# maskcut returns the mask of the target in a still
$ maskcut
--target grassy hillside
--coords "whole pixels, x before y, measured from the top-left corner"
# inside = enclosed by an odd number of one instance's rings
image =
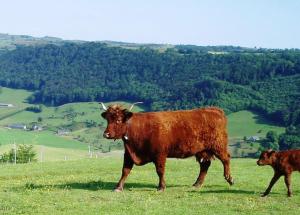
[[[55,135],[51,132],[47,131],[41,132],[32,132],[20,130],[12,129],[0,128],[1,135],[0,138],[0,144],[2,145],[11,144],[14,142],[18,144],[44,145],[45,146],[59,148],[80,149],[87,149],[87,145],[85,145],[77,141]]]
[[[228,115],[228,130],[230,138],[235,139],[242,139],[245,135],[246,137],[253,136],[265,137],[266,133],[271,130],[275,131],[279,134],[284,132],[284,127],[276,125],[268,120],[264,117],[261,115],[248,111],[240,111]]]
[[[0,96],[0,102],[13,104],[16,107],[10,108],[0,108],[0,145],[12,144],[14,142],[18,144],[24,144],[41,145],[54,148],[75,149],[86,151],[89,145],[96,146],[102,145],[100,152],[104,151],[105,152],[110,151],[111,145],[121,147],[121,142],[119,141],[114,142],[103,138],[102,134],[107,122],[101,117],[101,110],[98,102],[93,102],[71,103],[56,107],[42,106],[42,112],[36,113],[24,110],[27,107],[33,105],[26,102],[26,98],[32,94],[32,92],[21,90],[14,90],[3,87]],[[4,128],[8,125],[17,123],[30,126],[35,122],[44,128],[44,130],[39,132],[33,131],[27,131]],[[68,132],[60,136],[56,134],[59,129]],[[122,104],[126,107],[130,107],[130,103],[122,102],[116,102]],[[141,107],[135,106],[133,110],[136,111],[142,111]],[[92,150],[96,150],[94,146]]]
[[[17,90],[3,87],[1,88],[0,99],[0,103],[12,104],[15,106],[12,108],[0,108],[0,120],[1,120],[7,116],[9,116],[22,110],[28,106],[30,105],[27,102],[26,104],[26,100],[32,93],[32,92],[25,90],[20,90],[22,89]]]
[[[274,124],[261,115],[253,112],[247,111],[238,111],[240,112],[233,113],[228,115],[228,123],[229,143],[229,147],[232,156],[236,157],[240,157],[249,156],[249,154],[257,152],[260,145],[258,142],[251,142],[243,141],[244,137],[248,138],[252,136],[256,136],[260,138],[260,139],[265,137],[268,131],[275,131],[278,135],[285,132],[285,128]]]
[[[259,194],[264,191],[273,174],[271,167],[258,167],[253,159],[232,159],[232,173],[236,184],[230,187],[223,178],[223,169],[221,163],[217,160],[213,162],[203,187],[197,190],[191,186],[198,175],[199,167],[194,159],[177,160],[172,158],[167,161],[166,174],[167,189],[163,193],[155,191],[158,179],[152,164],[140,167],[135,167],[128,179],[123,193],[117,193],[111,192],[120,176],[122,157],[106,157],[106,158],[75,161],[40,163],[20,165],[0,165],[0,214],[7,214],[248,214],[286,214],[299,214],[300,188],[300,174],[294,174],[292,178],[292,186],[295,195],[291,198],[287,198],[284,182],[280,179],[268,197],[262,199]]]
[[[41,132],[34,132],[12,129],[8,129],[3,127],[12,124],[19,123],[28,125],[33,122],[37,122],[38,117],[44,117],[44,113],[46,118],[48,112],[55,108],[44,108],[43,114],[39,115],[35,113],[26,111],[24,109],[31,105],[27,103],[26,99],[33,93],[25,90],[15,90],[3,87],[0,96],[0,103],[7,103],[15,105],[13,108],[0,108],[0,130],[1,134],[0,139],[0,144],[5,147],[2,150],[0,146],[0,151],[4,152],[4,149],[6,149],[5,145],[14,143],[19,144],[23,144],[42,145],[48,147],[65,149],[64,154],[72,154],[72,149],[83,150],[87,150],[88,145],[78,141],[72,139],[67,137],[61,137],[54,134],[54,132],[47,129]],[[60,156],[55,156],[46,160],[53,160]],[[46,122],[41,124],[44,126],[52,125]],[[55,155],[48,150],[44,153]]]

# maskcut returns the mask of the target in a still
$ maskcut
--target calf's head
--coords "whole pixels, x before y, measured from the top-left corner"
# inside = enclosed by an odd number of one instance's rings
[[[275,162],[276,156],[276,152],[273,150],[266,150],[268,151],[263,151],[260,156],[257,162],[257,165],[263,166],[264,165],[271,165]]]
[[[127,130],[127,121],[132,117],[133,113],[123,108],[119,105],[112,105],[107,108],[105,107],[103,103],[102,102],[103,109],[106,111],[101,114],[103,118],[107,120],[107,126],[103,134],[103,137],[109,139],[119,139],[123,138],[126,134]]]

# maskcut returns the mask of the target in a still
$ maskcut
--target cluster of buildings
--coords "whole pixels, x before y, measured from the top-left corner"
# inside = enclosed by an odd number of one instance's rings
[[[15,129],[28,130],[37,131],[41,131],[43,130],[42,126],[37,125],[35,124],[30,127],[26,127],[28,126],[24,124],[11,124],[6,127],[10,129]]]
[[[11,108],[15,106],[12,104],[0,103],[0,109],[1,107],[4,108]]]

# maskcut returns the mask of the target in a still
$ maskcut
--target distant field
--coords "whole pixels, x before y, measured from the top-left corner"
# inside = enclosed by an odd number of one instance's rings
[[[1,135],[0,136],[0,144],[2,145],[11,144],[14,142],[18,144],[19,144],[42,145],[50,147],[60,148],[85,149],[87,148],[87,145],[75,140],[65,138],[55,135],[50,132],[45,131],[41,132],[34,132],[19,130],[12,129],[0,128]]]
[[[248,111],[240,111],[228,115],[228,130],[230,138],[242,138],[245,136],[249,137],[250,136],[254,136],[265,137],[266,133],[271,130],[275,131],[279,134],[284,132],[286,128],[279,126],[275,125],[271,122],[263,117],[255,113]]]
[[[71,103],[56,107],[50,107],[42,105],[42,112],[40,113],[29,112],[24,110],[26,107],[34,105],[26,103],[26,98],[32,94],[32,92],[22,90],[18,90],[6,88],[3,87],[0,96],[0,102],[5,103],[13,104],[15,108],[0,108],[0,144],[3,145],[11,144],[14,142],[17,144],[24,144],[41,145],[55,149],[60,150],[64,149],[68,151],[71,149],[86,150],[89,145],[93,146],[101,144],[103,145],[101,149],[95,148],[92,147],[92,151],[97,150],[100,152],[106,152],[119,146],[122,144],[118,141],[114,142],[103,138],[102,134],[106,124],[105,120],[101,116],[102,110],[97,102],[93,102]],[[16,124],[24,124],[30,127],[31,123],[37,123],[45,128],[43,131],[39,132],[10,129],[5,128],[7,125]],[[57,130],[63,130],[68,132],[61,136],[56,135]],[[130,106],[130,103],[122,102],[115,102],[123,104],[126,108]],[[139,106],[135,106],[133,110],[136,111],[143,111]],[[38,122],[40,118],[42,122]],[[113,148],[109,146],[113,144]],[[52,160],[56,159],[54,156]]]
[[[122,158],[118,156],[95,159],[87,159],[76,161],[56,162],[10,165],[0,165],[0,214],[136,214],[180,214],[296,214],[300,213],[299,203],[300,199],[300,174],[294,173],[292,179],[292,187],[295,195],[290,198],[286,198],[286,190],[283,180],[279,180],[268,197],[262,199],[259,194],[264,191],[274,173],[270,167],[258,167],[253,159],[232,159],[232,174],[236,183],[230,187],[223,178],[223,168],[219,160],[214,160],[202,188],[196,189],[191,186],[198,175],[199,167],[195,159],[180,160],[176,159],[168,159],[166,169],[166,176],[167,190],[162,193],[156,191],[158,179],[154,166],[150,164],[145,166],[135,167],[129,176],[123,193],[115,193],[111,191],[114,187],[121,174]]]
[[[26,99],[33,93],[25,90],[17,90],[3,87],[1,88],[2,92],[1,94],[0,92],[0,103],[5,103],[12,104],[15,106],[12,108],[0,108],[0,119],[1,119],[7,115],[10,115],[24,109],[25,108],[30,105],[27,102],[26,104]]]
[[[255,153],[260,145],[259,143],[255,142],[253,143],[243,142],[243,138],[246,137],[256,136],[263,139],[268,131],[275,131],[278,135],[284,132],[286,128],[279,126],[275,125],[264,117],[253,112],[247,111],[238,111],[240,112],[233,113],[228,115],[228,127],[229,139],[231,155],[237,157],[243,157],[248,156],[249,153]],[[237,145],[237,142],[240,142],[240,145]]]
[[[61,148],[42,146],[44,145],[34,145],[34,149],[37,154],[36,158],[38,162],[58,161],[71,160],[75,160],[82,159],[90,157],[87,147],[84,151],[84,149]],[[12,144],[9,144],[5,145],[1,145],[0,148],[0,154],[7,152],[9,152],[15,146]],[[94,155],[93,153],[93,157],[96,157],[95,153]]]

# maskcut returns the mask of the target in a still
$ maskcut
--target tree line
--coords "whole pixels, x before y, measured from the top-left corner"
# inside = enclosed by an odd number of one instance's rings
[[[162,51],[144,47],[133,49],[111,47],[101,43],[85,43],[81,44],[67,43],[63,45],[47,45],[31,47],[19,47],[15,50],[0,55],[0,84],[3,86],[33,90],[34,94],[28,99],[33,103],[43,103],[49,105],[60,105],[65,103],[83,101],[112,101],[116,100],[143,101],[149,110],[187,109],[202,106],[216,105],[222,107],[227,113],[247,109],[258,111],[274,121],[283,125],[300,125],[300,50],[291,50],[246,49],[237,47],[210,47],[178,46]]]

